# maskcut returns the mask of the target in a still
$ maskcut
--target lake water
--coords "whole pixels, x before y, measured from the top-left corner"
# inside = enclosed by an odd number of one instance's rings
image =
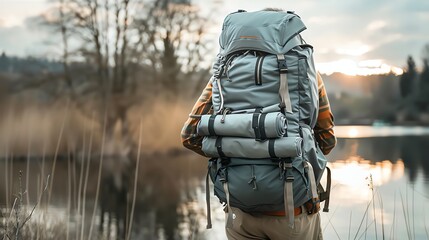
[[[203,182],[206,171],[206,161],[193,154],[178,152],[170,152],[143,156],[139,166],[119,164],[116,159],[103,159],[99,188],[97,192],[99,160],[93,160],[82,165],[80,160],[59,159],[56,163],[51,195],[44,194],[41,203],[36,210],[32,218],[33,222],[43,225],[62,233],[61,238],[68,236],[72,239],[88,239],[88,235],[107,238],[122,236],[132,227],[132,239],[225,239],[223,214],[221,205],[212,193],[212,207],[213,229],[205,230],[205,188]],[[383,127],[346,126],[335,128],[339,137],[337,146],[329,156],[329,166],[332,171],[332,185],[330,209],[329,213],[321,213],[323,230],[325,239],[381,239],[385,238],[390,239],[428,239],[429,219],[425,219],[428,212],[425,205],[429,198],[429,128],[419,127]],[[18,171],[23,170],[21,184],[27,191],[23,202],[31,206],[36,202],[43,186],[45,176],[51,171],[54,161],[47,159],[20,159],[11,161],[9,157],[0,161],[0,168],[2,179],[0,183],[0,208],[5,216],[5,207],[11,208],[14,198],[19,190]],[[129,221],[131,214],[134,218],[130,227]],[[138,178],[133,177],[138,169]],[[134,192],[134,181],[138,184]]]
[[[337,146],[329,156],[329,165],[332,171],[333,188],[331,194],[331,212],[322,214],[322,225],[326,239],[429,239],[428,231],[429,223],[426,218],[428,211],[426,205],[429,199],[429,128],[419,127],[382,127],[348,126],[346,127],[337,127],[336,132],[340,138]]]

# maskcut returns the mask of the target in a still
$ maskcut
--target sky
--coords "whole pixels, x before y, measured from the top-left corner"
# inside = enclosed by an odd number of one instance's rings
[[[213,4],[217,4],[218,9],[214,20],[218,23],[218,27],[211,28],[211,33],[216,39],[220,32],[222,20],[227,13],[242,9],[249,11],[259,10],[266,7],[275,7],[295,11],[303,20],[308,29],[302,33],[306,42],[314,46],[316,66],[323,73],[331,73],[337,71],[352,75],[362,75],[374,73],[394,71],[399,74],[405,65],[407,56],[410,55],[414,57],[419,67],[421,66],[422,50],[425,44],[429,44],[429,0],[329,0],[303,0],[299,1],[281,0],[195,0],[203,12],[208,12],[212,11]],[[52,44],[49,44],[49,34],[37,27],[28,20],[46,10],[50,5],[44,0],[0,0],[0,51],[4,51],[10,55],[43,55],[48,56],[56,54],[57,49],[52,48]]]

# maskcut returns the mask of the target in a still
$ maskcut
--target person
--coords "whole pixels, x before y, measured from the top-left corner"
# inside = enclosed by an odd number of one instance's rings
[[[234,213],[234,228],[226,228],[226,234],[229,239],[323,239],[320,220],[319,207],[318,205],[316,213],[310,215],[303,211],[295,215],[294,228],[288,227],[288,219],[284,217],[285,212],[254,213],[246,212],[236,208],[232,208]],[[213,113],[212,102],[212,81],[210,80],[195,103],[181,131],[181,141],[185,147],[205,157],[207,157],[202,150],[202,144],[203,136],[197,135],[197,126],[202,115]],[[326,155],[333,149],[336,144],[336,138],[334,134],[334,118],[330,106],[324,83],[320,74],[317,73],[319,104],[317,122],[313,130],[317,142],[322,152]]]

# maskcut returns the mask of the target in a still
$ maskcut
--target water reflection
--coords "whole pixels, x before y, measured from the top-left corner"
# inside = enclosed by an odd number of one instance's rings
[[[404,176],[404,163],[400,160],[396,163],[392,163],[386,160],[375,164],[371,164],[371,162],[367,160],[356,158],[358,157],[352,157],[347,161],[342,161],[342,160],[331,163],[330,166],[332,169],[336,170],[336,175],[332,177],[334,181],[340,182],[344,185],[351,187],[355,187],[359,185],[358,179],[365,179],[370,173],[372,176],[374,185],[379,186],[383,185],[383,184],[400,178]]]
[[[186,239],[192,236],[196,239],[200,239],[201,223],[205,213],[203,207],[197,203],[198,196],[202,195],[201,182],[205,173],[206,163],[203,159],[179,152],[169,152],[142,156],[138,171],[132,161],[128,164],[115,158],[104,157],[101,172],[99,194],[97,201],[98,170],[100,166],[100,160],[94,159],[83,164],[76,159],[61,158],[57,160],[52,188],[52,195],[48,207],[46,194],[35,215],[53,216],[59,213],[65,217],[55,220],[63,226],[61,238],[84,239],[124,239],[129,227],[134,185],[134,173],[138,172],[136,197],[131,239]],[[41,176],[51,172],[52,159],[20,159],[0,159],[0,169],[6,181],[0,181],[0,210],[5,213],[4,208],[10,208],[18,189],[18,171],[23,170],[23,189],[27,189],[30,206],[34,204],[40,191],[40,180]],[[94,204],[97,204],[95,217],[93,222],[93,216]],[[27,182],[26,175],[27,171],[29,172]],[[43,224],[42,220],[37,224]]]
[[[416,136],[429,135],[429,128],[421,126],[410,126],[406,127],[400,126],[335,126],[335,132],[336,136],[342,138],[356,138],[379,137],[404,136]]]
[[[429,136],[423,135],[425,136],[412,136],[390,137],[380,137],[362,138],[348,139],[346,138],[338,140],[338,145],[329,156],[330,162],[345,161],[356,161],[356,158],[363,163],[367,161],[373,164],[380,164],[380,162],[388,161],[393,164],[401,161],[404,166],[408,178],[411,182],[415,181],[419,170],[422,170],[425,178],[429,178]]]

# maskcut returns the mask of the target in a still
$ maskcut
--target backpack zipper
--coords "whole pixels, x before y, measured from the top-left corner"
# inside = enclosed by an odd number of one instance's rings
[[[262,69],[263,61],[265,56],[258,56],[256,61],[255,68],[255,85],[262,85]]]

